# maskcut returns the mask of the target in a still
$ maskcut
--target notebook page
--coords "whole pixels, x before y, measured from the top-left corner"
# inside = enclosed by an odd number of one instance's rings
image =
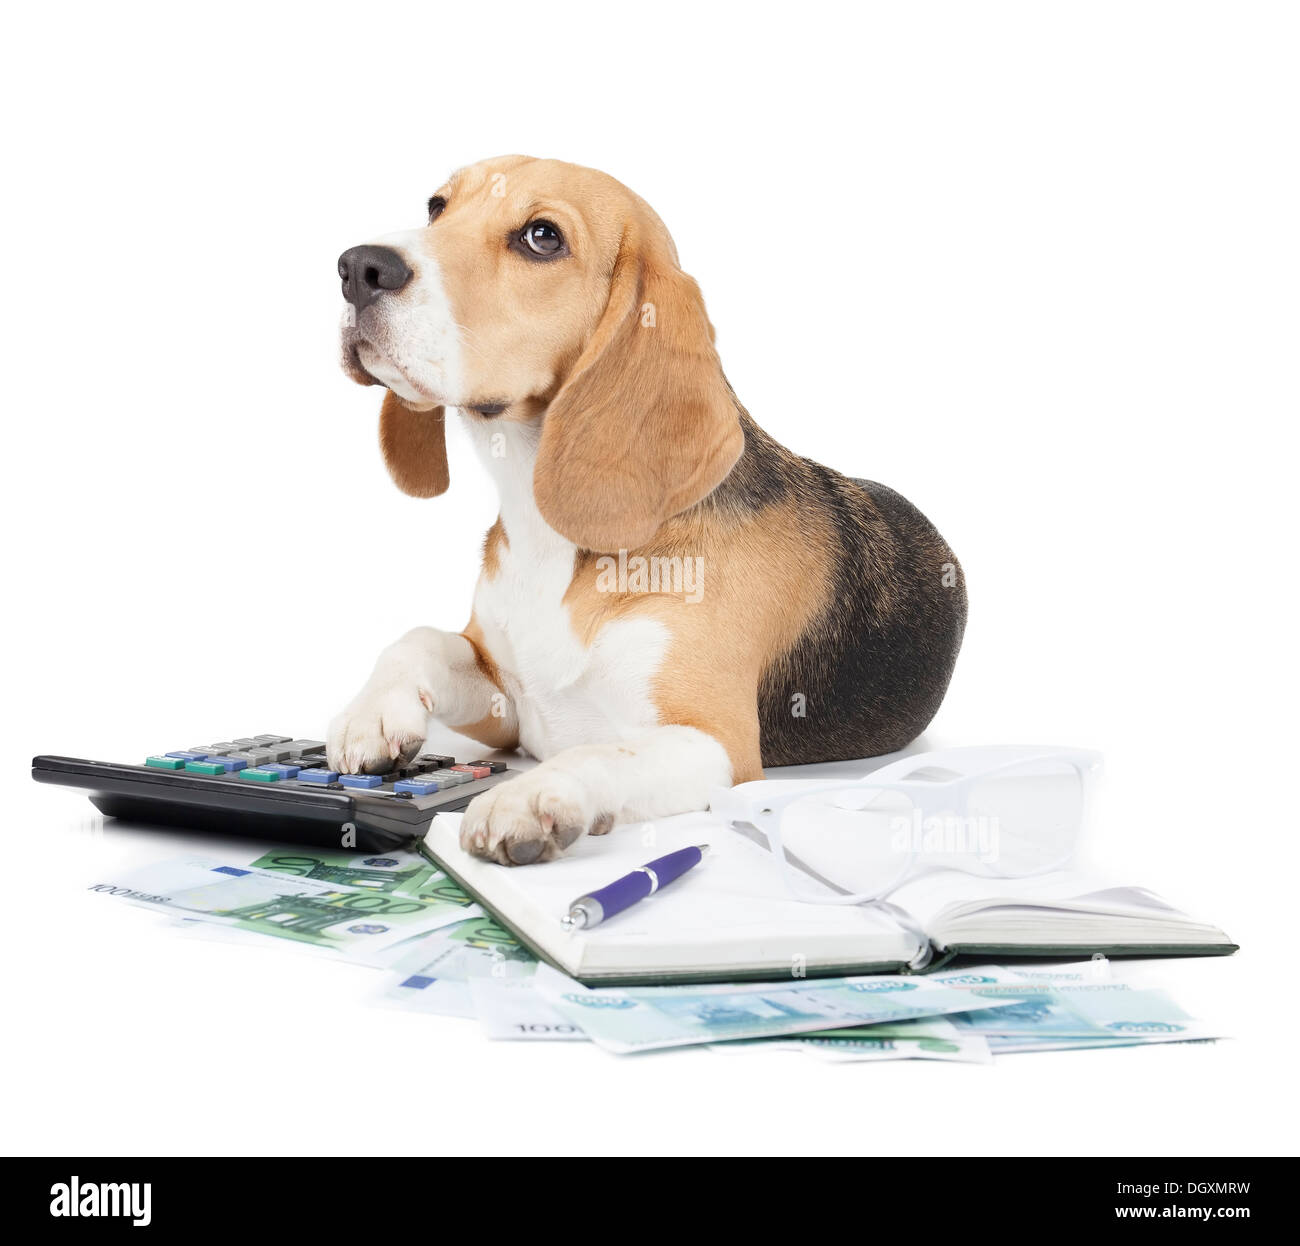
[[[1058,872],[1018,879],[983,878],[949,870],[926,873],[898,888],[889,898],[913,915],[941,945],[960,932],[973,939],[980,932],[992,937],[994,931],[1028,941],[1050,942],[1067,940],[1072,932],[1099,940],[1109,935],[1114,942],[1226,942],[1226,937],[1215,927],[1197,922],[1144,888],[1111,886],[1083,872]]]
[[[910,960],[919,952],[917,941],[877,908],[816,905],[791,898],[772,855],[709,813],[696,813],[614,828],[607,836],[581,838],[561,858],[543,865],[509,868],[471,858],[456,843],[460,814],[439,814],[429,832],[429,846],[487,901],[572,972],[702,970],[720,966],[786,966],[802,956],[809,965],[840,962],[879,963]],[[589,931],[569,933],[559,924],[573,900],[662,855],[691,844],[710,844],[707,860],[662,891]]]
[[[912,914],[923,925],[928,927],[941,910],[955,905],[981,905],[1003,901],[1053,908],[1057,903],[1104,887],[1102,882],[1084,875],[1060,871],[1019,879],[978,877],[954,870],[933,870],[910,879],[894,890],[888,898]]]

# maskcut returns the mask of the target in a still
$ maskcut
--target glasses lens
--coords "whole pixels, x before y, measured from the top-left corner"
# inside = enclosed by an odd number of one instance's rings
[[[1060,866],[1072,855],[1082,818],[1084,790],[1082,773],[1069,762],[1051,759],[1025,761],[1015,767],[976,781],[970,791],[964,816],[969,835],[983,846],[977,858],[988,874],[1006,877],[1024,876]]]
[[[910,799],[898,791],[858,786],[812,794],[788,805],[783,811],[780,828],[786,860],[792,866],[848,894],[875,895],[888,890],[899,882],[911,859],[914,808]]]

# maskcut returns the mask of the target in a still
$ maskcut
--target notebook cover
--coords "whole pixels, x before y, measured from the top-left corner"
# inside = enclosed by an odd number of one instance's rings
[[[935,972],[959,957],[1080,960],[1099,954],[1109,957],[1166,957],[1228,955],[1238,950],[1237,944],[1141,944],[1117,945],[1044,944],[1040,945],[967,943],[935,948],[933,956],[925,966],[914,971],[907,962],[842,963],[808,969],[807,978],[826,978],[894,973],[905,974]],[[574,979],[589,987],[672,985],[705,985],[759,981],[789,981],[790,973],[775,967],[710,971],[688,970],[667,970],[578,975]],[[468,894],[501,926],[509,931],[532,955],[568,976],[572,976],[495,907],[483,899],[447,862],[443,862],[422,839],[417,850],[458,884]]]
[[[1239,950],[1239,945],[1230,943],[1200,944],[1124,944],[1103,945],[1059,944],[1024,945],[962,943],[935,949],[935,957],[921,972],[932,972],[948,964],[958,957],[997,958],[1001,960],[1024,958],[1073,960],[1088,959],[1097,954],[1110,958],[1137,957],[1163,958],[1168,957],[1229,955]]]

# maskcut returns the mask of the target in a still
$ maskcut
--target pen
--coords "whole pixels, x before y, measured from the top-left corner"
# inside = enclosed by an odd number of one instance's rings
[[[630,907],[678,878],[700,862],[708,848],[707,844],[680,849],[651,861],[598,890],[574,900],[561,922],[568,929],[577,930],[591,927]]]

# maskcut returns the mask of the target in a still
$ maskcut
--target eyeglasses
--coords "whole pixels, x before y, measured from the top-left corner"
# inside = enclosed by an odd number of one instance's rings
[[[805,780],[762,780],[715,792],[709,808],[731,822],[750,824],[763,833],[782,867],[788,887],[801,899],[831,904],[860,904],[881,900],[911,876],[932,869],[952,869],[989,877],[1025,877],[1062,868],[1073,855],[1098,754],[1089,751],[1041,747],[964,747],[905,756],[851,783],[817,783]],[[825,883],[844,894],[826,894]]]

